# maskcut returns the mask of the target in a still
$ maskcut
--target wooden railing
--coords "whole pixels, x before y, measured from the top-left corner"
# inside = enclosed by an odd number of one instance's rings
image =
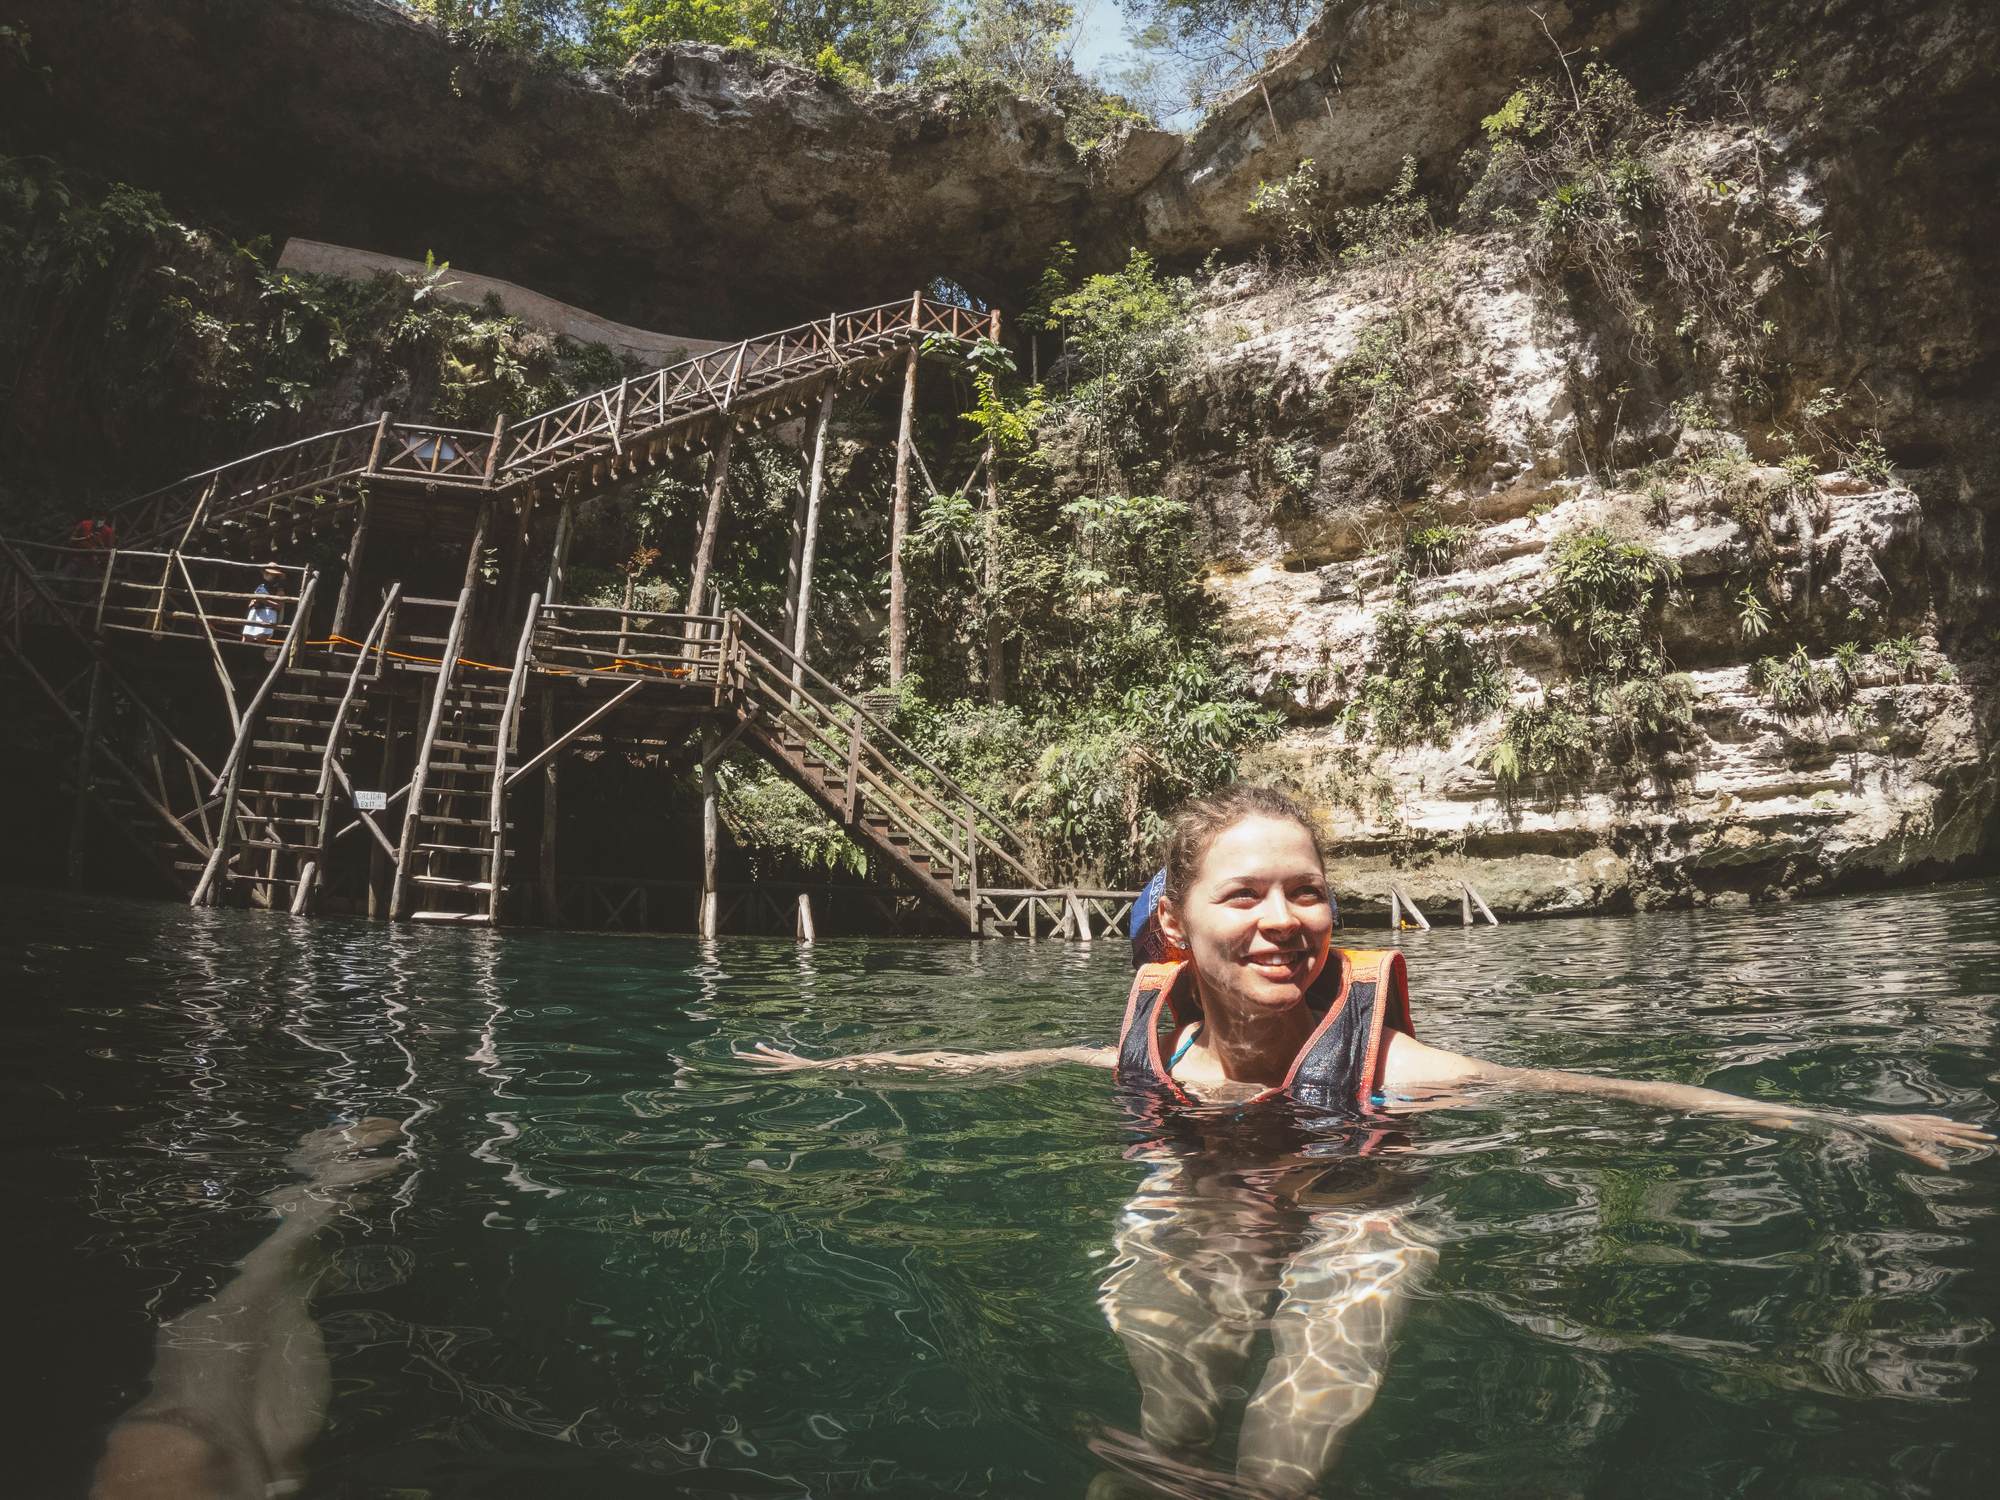
[[[540,607],[530,651],[531,667],[537,672],[652,680],[710,686],[722,682],[725,650],[723,616],[630,610],[612,606],[548,605]]]
[[[266,580],[260,564],[172,552],[79,549],[16,543],[31,562],[49,600],[86,629],[128,631],[156,637],[174,637],[262,647],[275,643],[302,589],[305,569],[283,566],[279,580]],[[260,600],[278,607],[279,624],[255,627],[259,633],[245,636],[251,607]]]
[[[869,814],[900,832],[963,902],[974,925],[980,920],[982,875],[1005,885],[1044,886],[999,818],[980,805],[950,776],[906,742],[865,705],[798,658],[774,636],[738,610],[729,613],[729,682],[741,696],[741,708],[772,730],[787,731],[803,745],[804,754],[838,776],[846,803],[840,812],[851,826]]]
[[[489,492],[506,492],[582,460],[623,452],[628,446],[676,424],[727,414],[747,397],[909,346],[933,336],[972,341],[988,332],[989,315],[916,297],[819,320],[724,347],[587,395],[492,432],[396,422],[390,416],[260,452],[177,481],[118,507],[111,513],[121,542],[181,547],[204,525],[244,517],[260,507],[307,494],[345,495],[371,480],[397,480]]]

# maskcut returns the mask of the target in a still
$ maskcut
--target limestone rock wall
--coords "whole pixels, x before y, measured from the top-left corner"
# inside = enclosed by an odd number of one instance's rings
[[[1539,609],[1558,539],[1590,525],[1642,540],[1679,566],[1678,598],[1664,616],[1664,646],[1693,694],[1694,743],[1659,766],[1607,754],[1558,786],[1501,788],[1490,762],[1505,710],[1463,724],[1448,742],[1385,750],[1349,725],[1400,568],[1402,518],[1356,486],[1367,435],[1334,392],[1370,330],[1414,304],[1406,270],[1223,274],[1204,287],[1201,365],[1172,401],[1165,487],[1199,508],[1217,564],[1210,583],[1259,690],[1289,726],[1252,769],[1290,781],[1317,799],[1337,831],[1342,890],[1379,901],[1392,878],[1456,918],[1457,881],[1469,878],[1498,908],[1527,913],[1754,901],[1991,868],[2000,840],[2000,551],[1994,544],[2000,343],[1990,288],[2000,274],[2000,215],[1981,181],[2000,180],[2000,37],[1971,4],[1834,4],[1808,28],[1797,5],[1765,7],[1775,26],[1717,42],[1687,37],[1651,81],[1657,102],[1725,82],[1758,103],[1697,130],[1704,173],[1748,186],[1729,213],[1779,201],[1824,244],[1803,271],[1737,266],[1767,291],[1778,385],[1769,402],[1706,390],[1712,430],[1690,426],[1683,370],[1631,360],[1585,298],[1562,295],[1531,274],[1528,229],[1462,233],[1426,272],[1450,326],[1443,377],[1414,415],[1460,423],[1465,466],[1435,475],[1437,511],[1469,531],[1462,557],[1410,589],[1419,619],[1457,622],[1498,661],[1510,703],[1537,703],[1573,680],[1557,630]],[[1827,390],[1879,431],[1893,470],[1886,481],[1824,458],[1808,485],[1765,506],[1742,498],[1784,491],[1782,434]],[[1830,681],[1842,646],[1859,670],[1839,702],[1782,712],[1752,672],[1758,658],[1797,650]],[[1772,606],[1767,634],[1746,634],[1740,596],[1749,584]]]

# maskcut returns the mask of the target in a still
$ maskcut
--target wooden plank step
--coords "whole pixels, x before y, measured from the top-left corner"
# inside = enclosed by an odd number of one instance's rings
[[[436,887],[484,892],[491,892],[493,888],[492,881],[467,881],[436,875],[418,874],[410,877],[418,884]]]
[[[422,842],[414,846],[419,850],[446,853],[474,855],[490,858],[492,851],[490,843],[463,844],[440,842]]]
[[[487,828],[491,826],[487,819],[473,819],[427,813],[419,815],[418,822],[422,824]],[[502,826],[510,830],[515,826],[511,819]]]
[[[446,924],[485,925],[490,924],[490,914],[484,911],[471,912],[420,911],[411,913],[411,921]]]
[[[324,745],[300,740],[269,740],[253,739],[250,743],[251,749],[265,749],[308,754],[319,757],[324,755]]]
[[[249,871],[241,871],[231,868],[226,868],[223,873],[225,879],[248,884],[260,884],[294,886],[299,883],[296,877],[265,875]]]
[[[267,839],[251,839],[238,837],[231,841],[232,850],[249,848],[264,849],[274,849],[292,853],[305,854],[317,854],[320,847],[316,844],[299,844]]]

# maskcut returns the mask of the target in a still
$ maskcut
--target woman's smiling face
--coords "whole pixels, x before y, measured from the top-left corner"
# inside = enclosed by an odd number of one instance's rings
[[[1215,836],[1181,900],[1162,909],[1161,920],[1167,936],[1190,952],[1205,998],[1227,1004],[1245,1018],[1281,1013],[1299,1004],[1328,958],[1333,918],[1327,883],[1312,837],[1304,827],[1288,819],[1252,814]]]

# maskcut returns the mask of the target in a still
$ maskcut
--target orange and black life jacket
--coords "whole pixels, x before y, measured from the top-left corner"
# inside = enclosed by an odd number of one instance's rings
[[[1376,1114],[1385,1027],[1413,1035],[1404,955],[1395,950],[1335,950],[1305,999],[1321,1016],[1283,1081],[1249,1102],[1286,1097],[1311,1107],[1349,1114]],[[1147,963],[1138,970],[1125,1012],[1116,1067],[1120,1084],[1163,1093],[1182,1102],[1197,1103],[1171,1078],[1161,1042],[1201,1016],[1192,967],[1185,961]],[[1163,1013],[1171,1024],[1162,1032]]]

